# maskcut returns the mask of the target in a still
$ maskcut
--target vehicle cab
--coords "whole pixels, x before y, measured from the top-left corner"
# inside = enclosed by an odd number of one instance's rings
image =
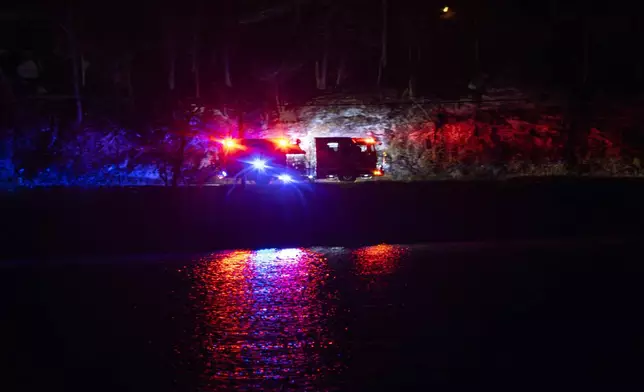
[[[236,139],[228,138],[220,141],[222,148],[222,153],[220,157],[226,176],[230,178],[239,178],[243,181],[248,180],[254,181],[258,184],[266,184],[276,180],[285,183],[295,182],[300,180],[305,176],[305,172],[289,163],[287,156],[305,154],[298,143],[293,143],[284,138],[258,139]]]

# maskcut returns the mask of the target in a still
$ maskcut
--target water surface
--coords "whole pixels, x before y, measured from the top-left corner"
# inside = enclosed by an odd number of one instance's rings
[[[546,244],[419,246],[379,245],[356,249],[332,248],[237,250],[206,255],[5,264],[0,267],[0,291],[4,310],[2,342],[6,390],[156,390],[207,391],[230,390],[305,391],[366,390],[415,390],[429,387],[491,385],[517,388],[554,382],[575,385],[635,386],[642,359],[642,323],[639,316],[642,270],[626,256],[634,246],[588,243],[579,245]]]

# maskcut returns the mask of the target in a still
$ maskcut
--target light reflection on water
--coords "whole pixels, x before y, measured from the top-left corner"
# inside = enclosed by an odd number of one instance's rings
[[[327,285],[335,278],[335,271],[330,267],[325,255],[343,253],[343,259],[355,262],[358,275],[390,274],[395,271],[405,248],[389,245],[378,245],[353,251],[334,248],[304,249],[270,249],[254,251],[241,250],[214,254],[197,263],[192,272],[195,294],[193,298],[198,317],[194,338],[202,355],[202,383],[207,390],[226,388],[240,390],[279,390],[283,389],[306,390],[330,390],[346,367],[347,359],[337,340],[342,338],[331,328],[338,311],[338,294]]]
[[[382,244],[358,249],[353,252],[356,259],[357,273],[362,276],[383,275],[392,274],[397,268],[402,256],[407,253],[408,248],[403,246]]]

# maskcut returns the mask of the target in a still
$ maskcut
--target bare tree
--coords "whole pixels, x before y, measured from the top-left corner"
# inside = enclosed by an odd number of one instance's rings
[[[291,64],[285,63],[281,63],[278,67],[266,72],[257,71],[256,74],[259,79],[268,83],[272,86],[274,94],[275,102],[278,112],[283,112],[284,104],[281,94],[281,85],[287,81],[301,68],[302,64],[300,63]]]
[[[230,67],[230,63],[229,48],[227,45],[224,49],[224,79],[226,86],[231,87],[232,87],[232,81]]]
[[[168,88],[170,92],[174,92],[176,85],[176,62],[177,58],[176,47],[176,38],[172,29],[166,27],[165,40],[166,45],[167,65],[168,65],[167,72],[168,70],[167,78]]]
[[[78,45],[73,26],[73,15],[72,10],[70,7],[68,11],[66,24],[61,24],[59,25],[66,34],[68,42],[69,57],[70,57],[72,64],[72,76],[74,96],[76,111],[74,126],[77,129],[81,127],[83,120],[83,106],[81,94],[81,58],[78,54]]]
[[[382,23],[381,46],[381,53],[378,70],[378,77],[377,82],[378,86],[380,86],[384,70],[387,64],[387,49],[388,27],[388,19],[387,15],[388,11],[388,5],[387,0],[381,0],[382,14]]]
[[[233,31],[235,24],[233,18],[234,16],[232,10],[232,0],[227,0],[225,3],[224,25],[226,26],[225,31],[225,42],[223,46],[224,75],[224,81],[226,86],[232,87],[232,83],[230,61],[231,48],[230,45],[230,37],[233,33]]]
[[[316,61],[315,66],[316,87],[320,90],[325,90],[327,86],[327,75],[328,55],[328,51],[325,47],[321,63],[320,65],[320,61]]]
[[[336,84],[335,82],[336,87],[339,87],[343,81],[346,76],[346,64],[345,59],[346,58],[342,57],[338,65],[337,71],[336,74]]]
[[[120,55],[117,65],[117,69],[115,75],[115,82],[119,88],[125,88],[127,99],[129,104],[133,106],[134,90],[132,78],[132,70],[134,55],[132,52],[127,52],[127,53]]]
[[[194,76],[195,92],[195,96],[198,100],[201,96],[200,85],[199,60],[199,41],[201,4],[200,0],[196,0],[195,8],[194,23],[193,41],[192,56],[192,71]]]
[[[405,37],[408,55],[408,68],[409,66],[407,85],[405,90],[403,96],[413,99],[415,97],[416,93],[417,67],[421,59],[421,48],[419,36],[423,36],[422,29],[422,23],[417,23],[417,17],[418,11],[414,3],[412,4],[403,15],[402,23],[404,27]]]

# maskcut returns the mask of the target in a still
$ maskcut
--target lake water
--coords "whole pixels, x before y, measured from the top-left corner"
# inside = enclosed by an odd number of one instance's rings
[[[0,291],[3,310],[2,356],[5,375],[0,382],[1,390],[101,390],[200,391],[241,390],[294,391],[417,390],[431,387],[493,385],[524,389],[538,385],[603,385],[632,387],[638,385],[644,344],[641,316],[642,270],[629,256],[633,245],[588,243],[584,244],[425,245],[421,246],[379,245],[356,249],[336,248],[237,250],[206,255],[60,261],[47,263],[10,263],[0,266]]]

